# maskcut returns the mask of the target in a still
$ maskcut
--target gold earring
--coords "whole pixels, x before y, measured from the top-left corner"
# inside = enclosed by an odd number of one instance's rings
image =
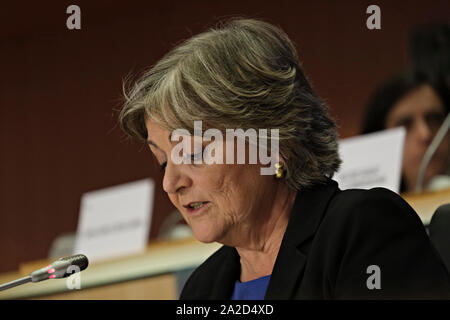
[[[279,179],[284,177],[284,172],[283,165],[279,163],[277,163],[276,165],[275,163],[276,172],[275,170],[276,178],[278,178]]]

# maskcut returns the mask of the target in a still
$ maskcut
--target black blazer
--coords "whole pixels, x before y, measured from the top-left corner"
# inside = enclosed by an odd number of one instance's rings
[[[329,179],[328,183],[311,189],[298,192],[295,201],[287,228],[275,264],[265,297],[265,299],[383,299],[450,298],[450,277],[442,261],[428,239],[424,226],[415,211],[397,194],[384,188],[340,190],[334,180]],[[240,258],[235,248],[223,246],[194,271],[183,288],[180,299],[231,299],[235,281],[240,277]],[[375,272],[379,275],[379,289],[366,284],[374,284]],[[367,268],[372,265],[379,266],[379,273]]]

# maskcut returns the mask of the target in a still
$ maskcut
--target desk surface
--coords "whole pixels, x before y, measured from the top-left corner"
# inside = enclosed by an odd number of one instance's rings
[[[402,194],[402,196],[413,208],[417,213],[425,225],[428,225],[430,221],[432,216],[438,207],[443,204],[450,203],[450,187],[449,189],[439,190],[441,191],[425,192],[420,194],[408,193]]]

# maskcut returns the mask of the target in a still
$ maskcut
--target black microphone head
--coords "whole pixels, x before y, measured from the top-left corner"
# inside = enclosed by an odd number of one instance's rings
[[[62,278],[70,276],[71,274],[79,272],[85,270],[88,266],[88,260],[86,256],[82,254],[78,254],[72,256],[61,258],[55,261],[51,264],[45,267],[35,271],[30,274],[32,282],[36,282],[48,279]]]
[[[85,270],[88,266],[89,262],[88,263],[88,259],[85,255],[81,254],[77,254],[77,255],[70,256],[68,257],[64,257],[57,260],[54,262],[65,262],[71,265],[79,267],[80,271],[81,271]]]

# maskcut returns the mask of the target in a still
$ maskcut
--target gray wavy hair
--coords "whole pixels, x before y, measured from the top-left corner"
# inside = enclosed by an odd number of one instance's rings
[[[129,87],[124,86],[125,102],[119,116],[121,127],[129,135],[144,141],[148,138],[144,120],[150,118],[168,131],[184,128],[192,132],[194,121],[201,119],[205,128],[216,128],[224,132],[226,128],[277,128],[279,132],[279,144],[280,156],[286,172],[286,182],[291,189],[298,190],[326,182],[339,168],[341,162],[338,152],[338,137],[335,122],[330,118],[327,106],[313,91],[301,67],[294,45],[283,31],[268,23],[253,19],[234,19],[184,41],[164,56],[161,60]]]

